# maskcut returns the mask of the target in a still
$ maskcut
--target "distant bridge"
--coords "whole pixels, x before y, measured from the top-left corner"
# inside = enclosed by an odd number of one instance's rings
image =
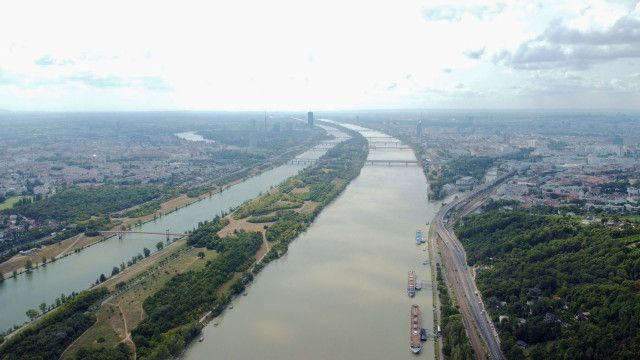
[[[296,158],[295,158],[288,162],[288,164],[293,165],[312,165],[316,163],[317,159]]]
[[[406,165],[404,166],[413,165],[417,165],[419,164],[417,160],[366,160],[364,165],[384,165],[388,166],[399,165]]]
[[[369,141],[369,146],[372,147],[383,147],[381,146],[388,147],[406,147],[401,142],[396,140],[397,141]]]
[[[384,165],[388,166],[399,165],[406,165],[404,166],[413,165],[417,165],[420,163],[416,160],[408,160],[390,159],[386,160],[382,159],[371,159],[365,161],[365,165]],[[317,159],[296,158],[289,161],[289,164],[294,165],[312,165],[316,163]]]
[[[335,145],[323,144],[312,147],[312,148],[309,149],[309,151],[316,151],[325,150],[329,150],[335,147]]]
[[[168,240],[171,236],[178,237],[184,237],[190,235],[187,233],[172,233],[168,230],[165,232],[159,232],[137,231],[130,231],[99,231],[100,234],[109,236],[114,235],[118,235],[119,240],[120,238],[121,240],[124,234],[133,234],[156,235],[164,235]]]
[[[377,150],[395,150],[408,151],[413,150],[409,147],[405,147],[389,146],[370,146],[369,149],[374,151]]]

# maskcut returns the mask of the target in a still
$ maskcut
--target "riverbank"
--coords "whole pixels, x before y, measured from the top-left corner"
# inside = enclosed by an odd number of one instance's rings
[[[218,258],[222,261],[218,266],[206,267],[203,271],[172,280],[169,288],[163,288],[145,302],[145,310],[149,315],[132,333],[140,355],[153,356],[167,347],[173,349],[170,354],[176,356],[176,351],[192,338],[194,329],[198,329],[202,324],[192,323],[188,319],[202,318],[202,310],[209,309],[209,317],[204,317],[205,321],[220,314],[235,295],[241,294],[256,274],[269,262],[284,255],[290,242],[300,233],[305,230],[321,210],[322,206],[317,206],[311,215],[295,210],[304,208],[304,200],[316,200],[323,205],[330,203],[346,186],[349,181],[357,176],[366,156],[365,140],[361,137],[345,141],[326,153],[314,166],[287,180],[271,192],[241,206],[230,216],[234,219],[251,219],[258,222],[257,216],[276,216],[267,227],[265,234],[239,231],[235,234],[222,238],[212,237],[211,233],[217,234],[229,224],[219,225],[218,220],[203,224],[189,239],[190,245],[223,251]],[[166,321],[154,315],[165,310],[166,305],[172,308],[172,326],[166,328]],[[260,263],[256,264],[256,254],[264,243],[265,236],[272,246]],[[225,251],[240,251],[236,262],[225,262]],[[247,251],[251,252],[251,262],[242,260]],[[210,290],[206,292],[198,285],[204,281]],[[317,191],[300,191],[308,185]],[[181,333],[176,338],[168,335],[177,332]],[[188,293],[178,291],[178,289],[190,289]],[[241,241],[232,247],[230,242]],[[222,282],[219,274],[226,274]],[[210,294],[211,289],[215,290],[215,295]],[[255,243],[257,235],[260,243]],[[296,206],[289,205],[296,202]]]
[[[204,265],[193,267],[194,263],[204,264],[214,259],[217,252],[205,249],[209,244],[210,234],[203,237],[202,229],[198,229],[188,241],[193,247],[188,247],[184,239],[175,243],[178,250],[174,250],[168,254],[166,249],[154,254],[158,259],[146,259],[131,267],[121,274],[114,276],[97,287],[105,286],[118,292],[104,301],[98,311],[97,322],[69,347],[65,351],[62,358],[72,358],[81,348],[98,346],[113,347],[120,342],[131,343],[135,356],[137,350],[130,333],[142,321],[148,318],[143,305],[146,300],[158,293],[173,276],[187,272],[205,271]],[[336,172],[318,182],[317,175],[326,174],[330,168],[340,168],[340,163],[352,156],[348,151],[341,150],[339,157],[334,160],[320,160],[317,166],[287,180],[267,193],[244,204],[225,218],[214,220],[212,230],[223,239],[245,232],[259,233],[262,245],[258,247],[253,257],[252,273],[258,273],[266,260],[265,256],[271,253],[272,245],[280,249],[272,254],[277,257],[286,252],[286,243],[292,240],[282,228],[301,228],[291,223],[289,217],[284,214],[276,214],[268,210],[275,204],[294,197],[299,200],[296,207],[288,206],[286,211],[299,214],[309,221],[316,216],[312,213],[320,210],[320,201],[329,202],[346,187],[349,179],[355,177],[363,161],[356,161],[355,170],[349,165],[342,165],[345,170]],[[217,313],[226,306],[234,294],[239,294],[251,277],[241,272],[236,272],[215,290],[219,300],[216,305]],[[318,187],[315,183],[329,185],[334,189],[324,188],[325,192],[315,201],[307,199],[313,195],[309,187]],[[201,326],[211,319],[212,311],[203,316],[199,315]],[[201,251],[205,253],[204,257],[206,261],[199,261],[194,257]],[[255,214],[266,212],[268,216],[261,218],[253,218]],[[272,226],[279,229],[277,239],[274,238]],[[297,232],[289,233],[294,237]],[[191,261],[184,260],[191,257]]]
[[[415,269],[419,279],[428,284],[431,277],[428,266],[422,264],[428,255],[414,241],[416,229],[424,230],[425,219],[434,215],[440,204],[426,202],[425,178],[417,166],[364,166],[358,176],[348,184],[343,192],[323,208],[309,228],[297,234],[285,253],[263,269],[248,288],[248,296],[237,298],[233,303],[233,310],[224,312],[202,330],[203,341],[192,343],[181,358],[189,360],[207,358],[213,354],[222,359],[243,359],[262,358],[287,360],[302,359],[416,359],[409,349],[409,312],[412,304],[418,304],[423,311],[423,322],[431,335],[418,359],[432,359],[434,350],[431,332],[433,318],[431,286],[426,285],[411,299],[406,294],[407,270]],[[410,159],[412,153],[378,149],[369,153],[369,159]],[[377,137],[385,135],[370,131],[366,136]],[[236,347],[238,339],[252,339]]]
[[[157,261],[161,262],[164,260],[154,260],[155,256],[162,257],[163,250],[152,255],[148,258],[140,261],[135,265],[127,267],[125,271],[121,271],[121,274],[115,276],[111,279],[106,280],[101,284],[97,286],[98,288],[103,287],[116,288],[116,291],[125,290],[129,285],[127,284],[142,284],[142,286],[149,288],[148,284],[149,276],[148,271],[152,271],[156,267]],[[238,206],[238,200],[244,198],[244,195],[238,197],[240,188],[245,188],[250,185],[256,193],[255,186],[260,185],[259,189],[270,183],[269,178],[259,179],[251,180],[251,184],[238,184],[237,187],[232,187],[229,192],[225,191],[219,195],[226,194],[222,197],[218,196],[214,196],[218,201],[217,211],[206,211],[209,219],[217,213],[219,214],[222,209],[229,209],[229,204],[237,204],[234,206]],[[228,293],[237,293],[238,289],[238,285],[242,285],[237,281],[240,280],[245,281],[245,276],[239,277],[237,273],[229,278],[230,282],[226,282],[219,287],[223,294],[219,294],[222,301],[227,301],[230,297]],[[256,246],[253,259],[258,258],[264,258],[264,255],[268,253],[270,249],[268,244],[265,246],[266,231],[259,235],[260,240],[258,243],[250,246]],[[241,241],[251,241],[252,236],[247,237],[247,236],[241,234],[251,234],[240,231],[238,235],[235,234],[227,236],[220,241],[226,242],[230,245],[235,242],[233,239],[245,239]],[[278,169],[278,171],[271,175],[281,174],[294,173],[301,168],[297,166],[285,166]],[[240,227],[247,226],[256,226],[252,223],[247,221],[245,222],[237,222],[225,231],[232,233],[238,231]],[[317,209],[311,201],[303,202],[301,204],[300,214],[309,214],[310,209]],[[333,172],[329,169],[332,167],[336,169],[341,167],[333,163],[330,163],[328,168],[321,167],[320,173],[325,174]],[[219,260],[216,256],[213,260],[204,258],[205,260],[207,264],[211,261],[219,266],[225,263],[224,257]],[[161,218],[157,220],[165,224],[154,224],[155,227],[160,226],[164,228],[170,216],[164,216]],[[112,245],[115,244],[119,246],[127,246],[133,243],[130,241],[122,241],[112,242]],[[311,193],[307,191],[303,188],[292,191],[300,196]],[[332,182],[337,189],[341,188],[345,185],[345,181],[337,181]],[[192,222],[200,219],[200,215],[197,217],[188,217]],[[200,272],[205,270],[203,269],[189,269],[188,273],[195,271]],[[42,271],[34,272],[34,275],[41,276]],[[173,275],[172,280],[177,277],[181,274],[170,274]],[[219,254],[224,254],[225,250],[221,248],[216,251],[223,251]],[[174,244],[180,244],[182,240],[169,246],[179,246]],[[77,256],[73,262],[74,262],[83,257]],[[208,223],[206,221],[200,221],[200,225]],[[163,288],[162,286],[159,293],[163,293]],[[323,160],[319,160],[319,164],[323,164]],[[224,226],[220,229],[217,229],[216,232],[221,231]],[[194,209],[192,209],[187,212],[192,213]],[[177,304],[181,302],[172,302],[172,304]],[[197,244],[189,244],[196,247],[197,247]],[[350,166],[342,165],[348,168]],[[12,284],[15,282],[11,282],[8,284]],[[198,206],[200,209],[202,206]],[[258,178],[263,178],[262,176]],[[185,231],[181,229],[180,231]]]
[[[180,194],[161,203],[160,208],[152,213],[138,217],[124,218],[113,218],[121,223],[107,231],[119,231],[123,228],[135,228],[210,197],[260,174],[280,166],[291,158],[318,145],[316,142],[308,149],[293,149],[278,156],[267,164],[261,164],[254,167],[240,170],[232,174],[226,175],[219,179],[223,180],[228,177],[233,179],[222,184],[217,184],[219,180],[215,180],[210,184],[211,189],[196,197],[191,197],[184,194]],[[47,262],[54,262],[60,259],[112,238],[114,236],[98,236],[90,237],[82,233],[54,244],[44,246],[37,252],[27,255],[16,255],[0,264],[0,274],[5,280],[28,272],[25,265],[29,259],[36,269],[43,265],[42,258],[46,258]],[[234,174],[248,173],[246,175],[233,180]],[[145,204],[141,204],[119,212],[124,213],[130,210]]]

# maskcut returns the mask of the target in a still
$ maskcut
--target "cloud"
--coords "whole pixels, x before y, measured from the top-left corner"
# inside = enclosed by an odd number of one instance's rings
[[[48,55],[43,55],[34,61],[35,65],[46,67],[44,66],[61,65],[66,65],[75,63],[71,60],[67,59],[56,59]]]
[[[454,69],[448,68],[444,68],[441,70],[445,73],[451,73],[453,70]]]
[[[132,77],[128,78],[111,75],[106,75],[102,76],[89,73],[69,75],[61,80],[66,81],[78,82],[91,87],[102,88],[124,88],[128,87],[135,88],[142,88],[150,90],[168,90],[172,88],[161,78],[152,76]]]
[[[467,50],[464,52],[465,56],[471,59],[480,59],[485,52],[485,47],[480,48],[482,49],[472,50]]]
[[[52,57],[48,56],[49,55],[45,55],[35,60],[35,64],[41,66],[46,66],[53,65],[55,62]]]
[[[395,82],[393,82],[388,85],[387,85],[385,89],[388,91],[389,91],[393,90],[397,88],[397,83]]]
[[[539,38],[539,40],[548,41],[555,44],[578,45],[616,45],[633,44],[640,45],[640,20],[634,17],[629,16],[625,16],[620,18],[610,27],[606,29],[597,29],[589,31],[584,31],[569,28],[560,21],[555,21],[551,23]]]
[[[94,88],[142,88],[148,90],[157,91],[172,90],[171,86],[165,82],[162,78],[155,76],[123,77],[112,75],[99,75],[91,73],[76,73],[53,77],[43,77],[23,76],[18,74],[7,72],[0,69],[0,86],[35,87],[57,86],[79,84]]]
[[[505,3],[500,3],[490,4],[492,5],[475,5],[467,6],[458,4],[450,5],[441,5],[423,8],[422,16],[428,21],[441,21],[460,22],[465,15],[470,15],[480,19],[487,19],[501,13],[506,7]]]
[[[502,51],[494,56],[494,61],[516,69],[536,69],[561,68],[588,69],[592,64],[627,58],[640,58],[640,20],[630,15],[622,16],[608,28],[602,29],[581,30],[570,28],[565,24],[559,21],[554,21],[546,28],[542,34],[531,40],[524,42],[513,51]]]

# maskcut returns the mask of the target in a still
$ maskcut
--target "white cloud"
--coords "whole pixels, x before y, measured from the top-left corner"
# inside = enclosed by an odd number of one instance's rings
[[[527,69],[552,72],[560,68],[574,68],[584,80],[581,86],[608,92],[602,84],[618,78],[615,89],[632,89],[621,72],[634,64],[600,67],[612,61],[636,61],[636,4],[585,0],[532,2],[459,0],[343,1],[245,0],[235,1],[114,1],[98,3],[75,0],[43,1],[25,0],[0,4],[0,108],[59,110],[160,109],[319,109],[393,107],[513,107],[533,101],[522,96],[543,96],[534,92],[510,90],[528,80]],[[583,106],[573,98],[570,107]],[[608,106],[595,101],[587,106]]]

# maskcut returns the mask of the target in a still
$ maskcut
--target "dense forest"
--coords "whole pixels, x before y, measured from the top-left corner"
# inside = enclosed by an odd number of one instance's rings
[[[590,223],[577,217],[555,215],[543,210],[513,210],[509,211],[494,210],[466,218],[455,228],[467,251],[470,264],[478,266],[477,282],[489,311],[501,335],[503,349],[508,359],[637,359],[640,352],[640,240],[640,229],[630,224],[619,226],[606,226],[599,222]]]
[[[54,220],[61,222],[70,222],[86,220],[92,216],[119,211],[156,198],[161,195],[162,191],[156,187],[150,186],[120,187],[110,186],[103,186],[94,188],[69,187],[52,196],[39,201],[20,204],[13,207],[9,212],[13,214],[19,214],[39,221]]]
[[[71,343],[87,329],[95,323],[96,319],[89,309],[107,294],[106,288],[102,288],[81,293],[46,315],[35,323],[6,341],[0,348],[0,359],[4,360],[23,359],[58,359],[67,346]]]
[[[228,301],[228,296],[219,291],[221,286],[232,278],[234,273],[245,271],[255,260],[254,255],[262,243],[262,235],[258,233],[239,232],[238,234],[221,238],[216,235],[216,227],[203,226],[196,230],[195,234],[208,248],[217,250],[220,254],[213,260],[208,262],[202,270],[183,273],[175,276],[157,292],[145,300],[143,306],[147,317],[131,332],[140,359],[163,359],[181,352],[188,342],[199,333],[198,318],[208,310],[220,312]]]

